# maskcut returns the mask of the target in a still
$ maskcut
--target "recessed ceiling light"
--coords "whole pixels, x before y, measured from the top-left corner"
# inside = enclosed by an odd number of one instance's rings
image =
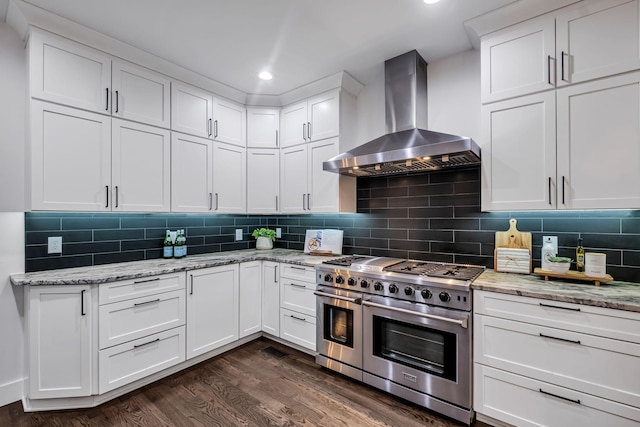
[[[259,73],[259,78],[263,80],[270,80],[273,78],[273,74],[267,71],[264,71]]]
[[[441,0],[422,0],[425,2],[423,3],[430,4],[434,4],[439,2]]]

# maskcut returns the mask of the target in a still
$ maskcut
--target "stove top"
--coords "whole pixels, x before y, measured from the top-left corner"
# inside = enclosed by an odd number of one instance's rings
[[[404,261],[385,268],[384,271],[416,275],[445,278],[452,278],[462,280],[473,280],[484,271],[484,267],[465,265],[429,262],[409,261]]]

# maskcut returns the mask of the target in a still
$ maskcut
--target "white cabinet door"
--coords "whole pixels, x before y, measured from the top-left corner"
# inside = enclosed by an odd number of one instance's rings
[[[481,70],[482,104],[555,88],[555,22],[552,16],[543,16],[499,31],[483,38],[481,44]]]
[[[213,211],[217,213],[246,213],[246,149],[241,147],[218,142],[214,142],[213,165]]]
[[[109,97],[109,89],[111,85],[111,59],[105,54],[69,40],[33,31],[30,35],[29,46],[30,94],[33,97],[105,114],[110,114],[111,104]]]
[[[307,105],[307,127],[308,141],[317,141],[328,138],[340,136],[340,92],[336,90],[325,93],[308,100]]]
[[[274,214],[278,212],[279,185],[280,151],[276,149],[248,149],[247,154],[247,213],[252,214]]]
[[[213,205],[213,193],[212,189],[213,173],[213,142],[206,139],[176,133],[172,133],[171,152],[171,211],[176,212],[210,212]]]
[[[482,210],[556,209],[556,160],[555,91],[549,91],[537,94],[482,106],[484,143],[482,147]]]
[[[557,91],[558,103],[558,198],[560,207],[570,209],[623,208],[635,209],[640,207],[640,160],[640,71],[615,77],[562,88]]]
[[[263,261],[262,288],[262,331],[277,337],[280,333],[280,314],[279,310],[280,304],[280,292],[279,263],[268,261]]]
[[[262,327],[262,261],[252,261],[246,262],[240,264],[240,280],[239,301],[240,305],[239,318],[239,337],[241,338],[261,331]]]
[[[280,213],[307,213],[308,209],[307,200],[308,200],[307,183],[308,176],[307,163],[307,145],[304,144],[282,149],[280,155],[280,189]]]
[[[280,338],[284,339],[313,351],[316,350],[316,315],[305,315],[282,308],[280,309],[281,323]]]
[[[211,94],[194,87],[173,81],[171,84],[171,129],[174,131],[183,132],[192,135],[208,138],[213,135],[212,111],[213,99]]]
[[[113,210],[123,211],[166,212],[170,210],[171,151],[170,132],[167,130],[117,119],[112,119],[112,166]]]
[[[280,115],[280,119],[281,147],[287,147],[307,142],[307,137],[308,133],[307,126],[307,102],[305,101],[288,106],[282,109]]]
[[[277,148],[279,144],[278,138],[279,126],[279,120],[280,114],[278,109],[247,108],[247,147],[258,148]]]
[[[323,162],[339,154],[339,138],[333,138],[308,144],[308,208],[311,212],[316,213],[338,212],[339,208],[339,175],[335,173],[324,171],[322,166]]]
[[[116,61],[112,62],[112,82],[111,86],[113,99],[112,114],[118,117],[166,128],[170,128],[170,78],[132,64]]]
[[[239,335],[239,325],[238,321],[239,307],[239,269],[238,264],[189,271],[187,277],[187,359],[213,350],[237,340]]]
[[[246,111],[245,107],[215,98],[213,100],[213,138],[217,141],[224,142],[242,147],[246,147]]]
[[[30,399],[88,396],[91,394],[92,379],[92,337],[91,332],[93,319],[91,291],[90,285],[75,286],[34,286],[27,289],[26,312],[28,347],[29,384],[27,393]]]
[[[38,210],[104,211],[111,209],[110,187],[111,167],[111,119],[106,116],[48,103],[32,100],[31,112],[31,209]]]
[[[638,0],[617,0],[602,2],[588,2],[580,7],[574,8],[556,18],[556,45],[558,86],[581,82],[633,70],[640,68],[640,9]]]

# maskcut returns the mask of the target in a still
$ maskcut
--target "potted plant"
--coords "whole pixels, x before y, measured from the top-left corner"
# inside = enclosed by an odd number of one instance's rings
[[[256,249],[273,249],[273,243],[276,238],[276,231],[266,228],[260,228],[253,231],[252,236],[257,239],[256,244]]]

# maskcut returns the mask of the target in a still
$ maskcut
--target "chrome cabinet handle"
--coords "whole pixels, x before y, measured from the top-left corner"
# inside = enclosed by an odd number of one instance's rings
[[[563,176],[562,179],[562,203],[564,206],[565,202],[565,176]]]
[[[306,195],[307,194],[303,193],[302,200],[302,204],[303,210],[306,210],[305,199]]]
[[[156,339],[151,341],[143,344],[135,345],[133,347],[134,349],[149,345],[160,341],[160,339],[158,338]]]
[[[309,122],[307,122],[307,139],[311,140],[311,123]]]
[[[212,134],[212,120],[213,119],[209,118],[207,124],[207,131],[209,138]]]
[[[109,88],[107,88],[105,89],[106,93],[106,105],[105,110],[108,111],[109,109]]]
[[[144,305],[151,304],[156,302],[160,302],[160,300],[159,298],[157,299],[145,302],[139,303],[134,303],[134,307],[136,307]]]
[[[115,93],[115,113],[118,113],[119,109],[119,91],[116,90]]]
[[[310,195],[312,194],[308,193],[307,194],[307,210],[311,211],[310,202]]]
[[[214,138],[217,138],[218,134],[218,120],[214,120]]]
[[[561,341],[576,344],[581,344],[581,341],[579,340],[573,340],[562,338],[551,336],[540,333],[539,332],[539,336],[543,338],[546,338]]]
[[[106,203],[105,208],[108,208],[109,206],[109,186],[107,185],[105,186],[106,190]]]
[[[566,80],[565,77],[565,60],[564,62],[565,55],[566,55],[568,59],[568,53],[565,53],[563,50],[561,53],[561,79],[564,81],[568,82],[567,78]],[[567,68],[569,68],[569,64],[567,62]]]
[[[274,283],[278,283],[278,266],[277,264],[274,268]]]
[[[581,309],[579,308],[566,307],[558,306],[551,305],[543,303],[539,303],[539,306],[550,308],[560,309],[574,311],[581,311]]]
[[[306,290],[306,287],[307,286],[298,284],[291,282],[293,283],[290,283],[291,286],[299,288],[305,288]]]
[[[279,136],[277,128],[275,131],[275,146],[278,147],[279,145]]]
[[[118,193],[118,186],[115,186],[115,208],[118,208],[118,198],[119,200]]]
[[[276,194],[275,199],[275,210],[278,211],[278,197]]]
[[[303,139],[306,141],[307,140],[306,135],[306,125],[307,124],[303,123]]]
[[[389,306],[375,303],[368,301],[363,301],[362,305],[365,306],[380,308],[387,310],[421,317],[445,322],[450,323],[456,324],[466,329],[468,326],[468,318],[461,320],[452,319],[440,316],[423,313]]]
[[[213,193],[210,192],[209,195],[209,210],[212,210],[213,208]]]
[[[194,290],[193,279],[193,274],[191,274],[190,277],[190,295],[193,295]]]
[[[293,315],[290,315],[290,317],[297,320],[304,321],[306,322],[306,319],[304,318],[297,317]]]
[[[574,403],[579,404],[581,404],[580,400],[578,399],[575,400],[561,396],[551,393],[547,392],[540,388],[539,387],[539,392],[546,395],[558,398],[564,400]]]
[[[84,304],[85,294],[86,290],[82,290],[81,293],[81,315],[84,316],[86,315]]]
[[[155,278],[146,280],[135,281],[132,283],[136,284],[140,284],[152,282],[156,281],[160,281],[160,278],[159,277]]]
[[[217,193],[215,193],[215,209],[213,210],[217,211],[219,207],[219,194]]]
[[[314,295],[322,297],[332,298],[353,303],[360,305],[362,303],[362,299],[360,298],[353,298],[336,295],[319,291],[314,291]]]
[[[547,59],[548,61],[547,67],[548,75],[548,84],[550,85],[552,84],[551,79],[551,57],[549,54]]]

